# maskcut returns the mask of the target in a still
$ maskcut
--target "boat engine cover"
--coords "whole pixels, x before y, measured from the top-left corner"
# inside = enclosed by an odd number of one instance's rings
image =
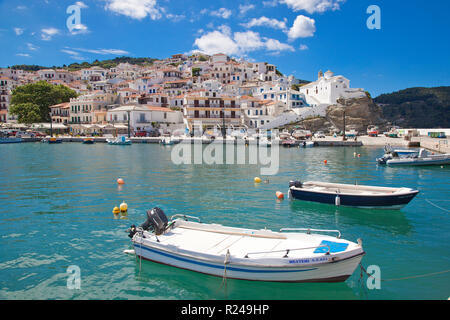
[[[302,188],[303,185],[302,182],[298,181],[290,181],[289,183],[289,187]]]
[[[156,207],[152,209],[147,211],[147,221],[141,225],[142,229],[147,231],[151,228],[153,229],[156,235],[161,235],[165,230],[167,226],[168,222],[167,216],[165,214],[162,209]]]

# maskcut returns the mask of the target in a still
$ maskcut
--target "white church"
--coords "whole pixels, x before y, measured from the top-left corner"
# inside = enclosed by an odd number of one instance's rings
[[[317,106],[325,104],[328,105],[336,104],[337,99],[342,98],[357,98],[365,96],[365,92],[364,89],[358,88],[350,88],[350,81],[342,75],[335,76],[333,72],[328,71],[324,74],[321,70],[318,75],[318,80],[300,87],[300,92],[303,93],[306,98],[306,102],[311,106]]]

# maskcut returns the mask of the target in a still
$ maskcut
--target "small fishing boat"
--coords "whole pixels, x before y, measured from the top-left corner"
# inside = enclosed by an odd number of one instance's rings
[[[399,158],[410,157],[418,156],[419,152],[419,150],[413,149],[395,149],[391,146],[390,145],[386,145],[384,149],[384,153],[383,157],[377,159],[378,164],[384,165],[386,164],[388,160]]]
[[[293,139],[287,139],[283,140],[281,144],[282,144],[282,146],[287,148],[298,147],[300,145],[300,141]]]
[[[314,147],[315,143],[312,141],[304,141],[300,143],[300,147],[306,148],[310,148]]]
[[[175,143],[175,141],[170,137],[165,137],[160,140],[160,144],[166,146],[174,145]]]
[[[376,126],[369,126],[367,130],[367,132],[368,136],[373,137],[377,137],[379,133],[379,128]]]
[[[109,145],[131,145],[132,143],[132,141],[128,139],[124,136],[120,137],[115,138],[117,139],[108,139],[106,140]]]
[[[4,144],[17,143],[22,143],[23,141],[23,139],[22,138],[12,137],[0,137],[0,144]]]
[[[162,209],[155,208],[147,212],[147,221],[139,227],[133,226],[128,230],[133,246],[133,250],[125,250],[125,253],[134,254],[139,258],[183,269],[225,278],[258,281],[281,282],[342,282],[352,275],[365,253],[360,240],[356,243],[341,239],[339,230],[323,230],[288,228],[275,232],[267,229],[259,230],[229,227],[216,224],[202,224],[199,218],[182,215],[175,215],[168,220]],[[322,234],[335,232],[336,236]]]
[[[358,134],[359,133],[355,130],[351,130],[347,132],[346,131],[346,136],[350,138],[353,138],[357,136]]]
[[[420,149],[418,153],[402,157],[396,156],[395,152],[389,154],[385,154],[382,158],[377,159],[378,164],[385,164],[389,166],[416,166],[439,165],[445,165],[450,164],[450,154],[442,154],[434,155],[430,153],[424,149]]]
[[[94,144],[95,142],[96,141],[92,138],[86,138],[84,139],[83,140],[83,144]]]
[[[58,138],[50,137],[51,138],[46,138],[42,140],[43,143],[56,144],[62,143],[63,142],[62,139]]]
[[[392,208],[399,209],[408,204],[419,192],[419,191],[408,188],[397,188],[370,186],[330,183],[310,181],[302,183],[298,181],[290,181],[289,196],[294,199],[335,205],[336,206],[344,206],[374,208]]]

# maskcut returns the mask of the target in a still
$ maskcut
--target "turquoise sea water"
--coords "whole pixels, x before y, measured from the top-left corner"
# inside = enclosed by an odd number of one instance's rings
[[[406,280],[381,282],[381,290],[364,290],[359,283],[359,269],[343,284],[282,284],[228,280],[226,290],[222,286],[222,279],[144,261],[141,266],[134,258],[122,252],[131,246],[125,230],[132,224],[141,224],[145,219],[145,210],[159,205],[168,215],[183,214],[199,216],[204,222],[251,228],[308,227],[322,229],[340,229],[343,238],[353,241],[362,237],[366,255],[363,259],[364,266],[379,265],[382,279],[400,278],[450,269],[450,167],[398,168],[377,167],[374,159],[382,154],[381,148],[340,148],[280,149],[280,169],[278,175],[262,178],[270,181],[256,186],[252,179],[260,174],[260,165],[174,165],[171,161],[171,148],[154,145],[111,146],[103,144],[87,145],[72,143],[53,145],[38,143],[0,145],[0,299],[447,299],[450,295],[450,273]],[[353,209],[287,200],[280,202],[275,199],[275,191],[287,192],[289,180],[293,179],[418,188],[421,192],[403,211]],[[81,269],[81,290],[67,289],[67,267],[75,264]],[[124,201],[130,206],[127,219],[113,219],[112,208]],[[121,176],[127,183],[120,189],[115,182]],[[361,158],[353,158],[353,152],[361,153]]]

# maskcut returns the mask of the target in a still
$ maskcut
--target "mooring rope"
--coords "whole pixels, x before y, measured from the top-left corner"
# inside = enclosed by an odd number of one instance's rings
[[[436,272],[418,275],[411,276],[398,278],[386,279],[380,279],[380,280],[385,282],[390,281],[395,281],[406,280],[416,278],[421,278],[435,275],[444,274],[450,272],[450,268],[449,270],[447,270]],[[368,273],[361,263],[360,262],[361,272],[361,279],[363,276],[363,271],[368,277],[372,278],[377,279]]]
[[[430,201],[431,200],[426,199],[424,200],[433,206],[446,212],[450,213],[450,210],[448,210],[437,205]]]
[[[221,288],[225,285],[225,290],[227,287],[227,279],[226,272],[227,270],[226,265],[230,263],[229,259],[230,257],[230,253],[228,249],[225,257],[224,264],[224,273],[222,281]]]

